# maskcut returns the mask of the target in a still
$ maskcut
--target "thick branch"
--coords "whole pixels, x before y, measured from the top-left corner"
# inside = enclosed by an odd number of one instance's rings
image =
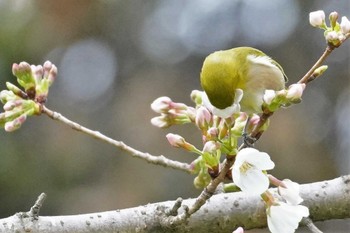
[[[187,224],[182,224],[172,229],[166,228],[160,223],[166,212],[174,206],[174,201],[158,203],[127,209],[112,211],[79,215],[65,216],[39,217],[37,220],[26,216],[17,214],[7,218],[0,220],[0,232],[17,233],[27,232],[36,233],[49,233],[53,232],[57,233],[70,232],[80,233],[99,232],[109,233],[110,232],[150,232],[154,233],[167,232],[194,232],[198,233],[205,232],[219,233],[231,232],[238,226],[242,226],[246,229],[259,228],[266,227],[266,215],[264,205],[259,196],[248,196],[240,192],[239,193],[223,194],[214,195],[206,204],[189,218]],[[313,221],[350,218],[350,174],[333,180],[301,185],[301,195],[305,200],[303,204],[309,207],[310,211],[310,216]],[[195,202],[195,199],[188,199],[182,203],[189,206]]]

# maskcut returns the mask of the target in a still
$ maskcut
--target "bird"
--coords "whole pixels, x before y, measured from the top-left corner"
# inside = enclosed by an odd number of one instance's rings
[[[223,118],[227,118],[238,112],[245,112],[249,115],[262,113],[263,96],[266,90],[272,90],[277,91],[285,89],[285,84],[288,79],[281,66],[274,60],[261,51],[251,47],[238,47],[232,49],[216,51],[210,54],[205,58],[200,74],[200,79],[201,85],[204,91],[202,98],[203,105],[207,107],[213,114]]]

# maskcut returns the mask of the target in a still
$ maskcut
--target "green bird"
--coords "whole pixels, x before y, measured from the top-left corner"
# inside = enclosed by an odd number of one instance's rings
[[[247,47],[238,47],[227,50],[217,51],[207,56],[203,64],[200,76],[201,85],[206,95],[203,95],[203,104],[216,115],[225,118],[229,117],[233,114],[241,111],[249,114],[262,112],[263,96],[267,89],[276,91],[284,89],[287,78],[282,68],[278,63],[258,49]]]

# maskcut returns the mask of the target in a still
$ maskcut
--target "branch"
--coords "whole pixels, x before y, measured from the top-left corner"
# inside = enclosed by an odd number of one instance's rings
[[[264,204],[259,196],[248,196],[240,192],[228,194],[219,194],[215,195],[199,210],[191,216],[186,224],[177,225],[170,229],[161,224],[165,212],[171,211],[175,201],[170,201],[145,205],[133,208],[120,210],[78,215],[64,216],[40,217],[36,219],[17,214],[7,218],[0,219],[0,232],[15,233],[23,233],[27,232],[36,233],[59,233],[68,232],[83,233],[102,232],[106,233],[113,232],[137,232],[141,233],[182,232],[210,232],[215,233],[230,232],[238,226],[243,226],[246,230],[254,228],[262,228],[267,226],[265,209]],[[304,205],[308,206],[310,211],[310,218],[314,221],[321,221],[325,220],[350,218],[350,175],[348,175],[331,180],[301,185],[301,195],[304,199]],[[182,202],[186,205],[192,205],[196,199],[189,199]],[[271,189],[272,193],[277,189]]]
[[[186,207],[185,212],[174,217],[172,216],[169,217],[163,221],[163,225],[170,225],[179,224],[183,223],[194,214],[204,205],[205,205],[208,200],[214,195],[216,190],[220,183],[224,181],[225,178],[227,173],[228,173],[234,162],[234,158],[231,156],[232,157],[227,157],[223,165],[223,167],[219,174],[216,178],[212,179],[210,183],[208,184],[206,188],[204,188],[200,195],[195,199],[194,200],[190,207],[189,208],[186,204],[182,206]]]
[[[325,50],[324,52],[314,65],[311,68],[297,83],[308,83],[310,78],[318,67],[320,67],[322,64],[331,53],[336,47],[328,45]]]
[[[150,155],[152,154],[142,152],[135,149],[125,144],[124,142],[115,140],[103,134],[98,131],[94,131],[80,125],[79,124],[68,119],[59,113],[53,111],[47,108],[46,106],[42,105],[42,112],[48,116],[53,119],[61,122],[69,126],[73,129],[77,131],[81,132],[93,137],[110,144],[130,154],[134,157],[145,160],[149,163],[166,167],[169,167],[178,170],[184,171],[188,173],[191,173],[190,165],[189,164],[171,160],[167,158],[162,155],[158,156]]]

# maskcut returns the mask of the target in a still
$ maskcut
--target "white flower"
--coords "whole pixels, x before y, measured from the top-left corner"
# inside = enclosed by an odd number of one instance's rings
[[[278,187],[278,191],[281,196],[287,203],[288,204],[292,205],[296,205],[300,204],[303,200],[300,196],[299,193],[299,189],[300,185],[299,184],[288,179],[285,179],[281,182],[283,183],[285,187],[281,187],[281,186]]]
[[[289,205],[282,202],[278,202],[274,205],[270,206],[267,210],[267,218],[268,226],[269,230],[273,233],[294,233],[303,217],[309,216],[309,211],[307,207],[300,205]]]
[[[341,20],[340,26],[341,28],[341,32],[344,34],[350,33],[350,22],[346,16],[343,16]]]
[[[320,27],[324,24],[325,20],[325,15],[324,11],[320,10],[318,11],[310,12],[309,15],[309,21],[312,26],[316,27]]]
[[[248,192],[254,194],[260,194],[267,190],[269,185],[269,179],[263,171],[273,169],[275,164],[267,153],[261,152],[255,149],[251,148],[245,148],[237,153],[235,162],[232,169],[232,175],[234,183],[244,192]]]
[[[228,118],[232,116],[233,114],[241,112],[240,111],[240,104],[239,104],[243,96],[243,91],[240,89],[236,89],[235,93],[235,97],[234,101],[232,105],[224,109],[221,109],[217,108],[211,104],[209,99],[206,93],[204,92],[203,91],[202,98],[202,104],[210,111],[215,115],[224,118]]]

